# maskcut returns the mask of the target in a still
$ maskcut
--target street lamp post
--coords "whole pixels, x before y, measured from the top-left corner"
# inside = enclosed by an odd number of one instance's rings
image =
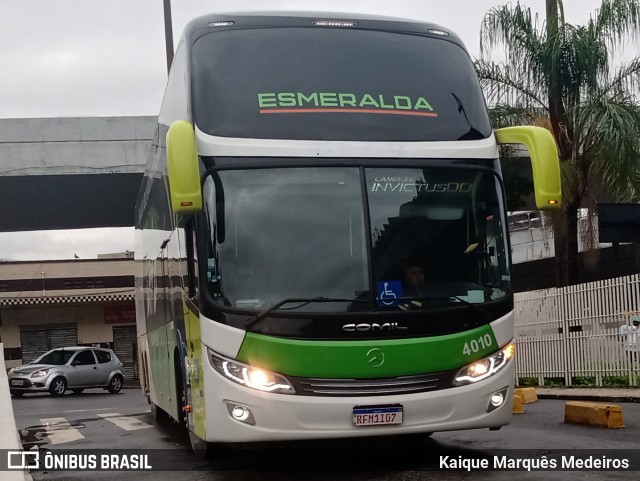
[[[170,0],[163,0],[164,8],[164,18],[165,40],[166,51],[167,65],[167,72],[169,73],[171,66],[174,54],[173,37],[172,27],[171,6]]]

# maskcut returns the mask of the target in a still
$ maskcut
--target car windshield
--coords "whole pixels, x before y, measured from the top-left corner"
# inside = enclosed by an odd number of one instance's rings
[[[60,350],[53,350],[46,353],[39,358],[34,361],[33,364],[63,365],[67,363],[74,353],[74,351]]]
[[[500,182],[490,169],[452,167],[386,168],[332,167],[309,167],[250,170],[222,170],[205,179],[203,191],[210,232],[206,270],[209,290],[218,303],[237,308],[262,312],[289,298],[345,300],[341,302],[305,302],[295,310],[311,312],[337,312],[382,310],[431,309],[443,302],[414,302],[408,305],[406,301],[426,298],[449,299],[454,306],[463,303],[481,304],[506,297],[510,289],[504,210]],[[217,235],[224,222],[224,241]],[[292,310],[288,304],[280,310]]]

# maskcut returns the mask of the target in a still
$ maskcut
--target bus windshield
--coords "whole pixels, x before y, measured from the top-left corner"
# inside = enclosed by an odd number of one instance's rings
[[[287,298],[353,299],[354,302],[310,302],[301,306],[287,305],[281,309],[297,309],[308,312],[334,312],[419,309],[429,309],[445,301],[454,305],[460,302],[480,304],[504,298],[510,289],[504,210],[499,181],[493,171],[483,168],[437,167],[404,168],[390,167],[306,167],[218,171],[205,179],[203,191],[209,230],[207,273],[208,286],[214,298],[228,306],[251,311],[262,311]],[[220,243],[216,234],[222,227],[226,233]]]
[[[423,35],[361,29],[291,28],[214,29],[196,39],[191,52],[193,109],[194,120],[199,129],[208,134],[223,137],[302,140],[416,141],[447,141],[484,139],[491,135],[491,128],[484,100],[472,62],[464,49],[453,41]]]

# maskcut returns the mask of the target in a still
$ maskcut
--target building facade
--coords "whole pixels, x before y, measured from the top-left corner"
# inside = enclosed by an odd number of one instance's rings
[[[12,261],[0,262],[0,342],[4,343],[5,363],[8,368],[32,361],[39,355],[52,348],[78,345],[92,345],[112,348],[124,364],[126,381],[133,382],[138,379],[138,371],[134,295],[134,262],[130,255],[119,258],[101,258],[93,260],[33,261],[16,262]]]

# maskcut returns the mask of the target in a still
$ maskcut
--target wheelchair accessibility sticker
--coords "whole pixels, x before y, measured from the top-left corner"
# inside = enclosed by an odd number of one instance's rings
[[[397,305],[398,300],[403,297],[402,281],[393,280],[395,281],[377,281],[377,298],[379,307],[391,307]]]

